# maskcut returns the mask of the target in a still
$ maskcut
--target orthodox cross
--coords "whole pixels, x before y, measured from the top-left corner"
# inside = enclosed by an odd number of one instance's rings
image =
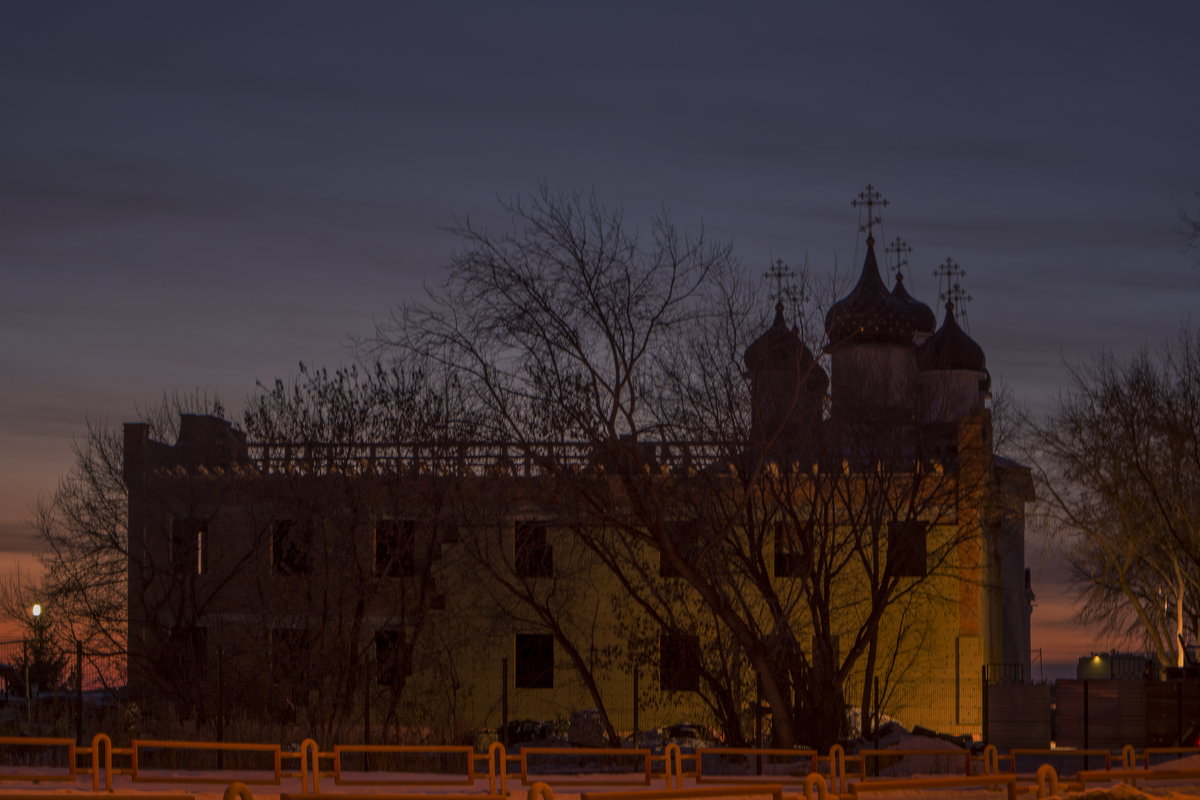
[[[773,280],[775,284],[775,292],[769,296],[779,303],[783,303],[785,299],[790,299],[794,292],[787,281],[794,277],[794,273],[786,263],[778,258],[762,277],[767,280]]]
[[[968,331],[970,330],[967,312],[967,304],[973,300],[973,297],[964,290],[957,279],[947,294],[947,299],[953,306],[955,316],[960,325]]]
[[[775,292],[770,295],[781,307],[786,303],[791,303],[796,320],[800,320],[802,316],[802,305],[808,301],[809,297],[807,293],[803,288],[799,288],[789,279],[794,278],[795,274],[785,262],[777,259],[762,277],[767,280],[773,280],[775,284]]]
[[[951,258],[947,258],[944,263],[935,268],[933,275],[938,279],[939,293],[939,299],[943,302],[953,302],[951,295],[953,287],[958,286],[960,278],[966,275],[965,271]],[[945,288],[942,288],[944,282]]]
[[[972,301],[973,297],[964,290],[959,280],[967,274],[956,262],[949,258],[943,264],[938,266],[933,273],[939,280],[939,300],[952,305],[956,320],[967,326],[966,304]],[[945,283],[945,290],[940,289],[943,279]]]
[[[867,219],[865,224],[860,226],[860,232],[866,232],[869,239],[872,234],[872,227],[876,224],[881,224],[881,218],[875,211],[876,206],[885,207],[889,205],[889,201],[882,196],[872,185],[868,184],[863,191],[859,193],[856,199],[851,201],[851,206],[856,208],[865,207]]]
[[[973,297],[966,292],[962,287],[959,281],[956,280],[951,288],[946,294],[946,300],[954,304],[956,308],[961,309],[965,317],[965,304],[972,301]]]
[[[895,266],[890,267],[898,279],[902,276],[902,269],[908,266],[908,262],[907,255],[912,252],[912,249],[901,237],[897,236],[889,246],[885,247],[885,254],[896,254]]]

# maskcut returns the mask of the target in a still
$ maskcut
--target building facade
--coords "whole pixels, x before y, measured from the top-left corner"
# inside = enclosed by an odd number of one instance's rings
[[[397,737],[459,736],[521,718],[553,720],[598,707],[613,736],[692,719],[751,740],[781,713],[781,695],[828,682],[843,688],[836,703],[952,733],[980,733],[984,682],[989,673],[1029,676],[1030,598],[1024,548],[1025,504],[1033,498],[1029,470],[993,453],[985,355],[947,308],[942,324],[898,282],[885,287],[869,236],[861,277],[852,291],[829,310],[825,323],[829,374],[777,307],[772,325],[744,351],[751,423],[744,442],[670,442],[632,436],[609,442],[252,442],[222,419],[184,415],[175,444],[154,441],[144,423],[125,426],[125,476],[129,491],[129,670],[133,697],[200,719],[234,707],[308,730],[340,731],[381,726]],[[846,713],[795,698],[792,743],[804,744],[804,715]]]

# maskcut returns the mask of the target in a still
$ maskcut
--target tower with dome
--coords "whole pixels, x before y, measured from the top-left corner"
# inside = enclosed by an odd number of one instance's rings
[[[825,342],[818,358],[787,324],[779,303],[772,324],[745,352],[751,402],[751,434],[747,450],[748,463],[769,463],[818,476],[843,472],[850,487],[843,492],[848,521],[855,519],[854,504],[870,505],[870,497],[895,493],[882,517],[890,516],[879,571],[900,570],[901,580],[922,577],[932,586],[920,613],[930,620],[914,673],[954,688],[940,714],[943,728],[975,722],[980,681],[1027,679],[1031,672],[1030,621],[1032,602],[1025,559],[1025,504],[1033,499],[1030,470],[994,451],[989,403],[991,383],[983,348],[961,326],[955,308],[969,300],[959,280],[964,273],[950,258],[933,273],[943,281],[944,313],[939,327],[932,309],[909,293],[903,278],[904,254],[912,249],[899,239],[888,249],[898,257],[893,288],[889,291],[881,275],[874,232],[887,201],[870,185],[854,201],[867,217],[861,227],[866,252],[854,287],[830,306],[824,321]],[[935,502],[911,502],[902,495],[934,492],[925,476],[935,471],[938,487],[953,487]],[[953,545],[935,556],[937,537],[954,536]],[[853,521],[841,523],[845,539],[861,535]],[[938,567],[954,577],[940,583],[930,573]],[[871,477],[887,472],[888,482]]]

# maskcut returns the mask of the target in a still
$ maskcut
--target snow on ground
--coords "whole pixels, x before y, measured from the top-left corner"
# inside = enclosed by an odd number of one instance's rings
[[[189,795],[199,800],[221,800],[228,784],[239,779],[268,779],[270,773],[194,771],[163,771],[157,774],[170,780],[133,782],[129,775],[114,775],[114,792],[131,795]],[[960,774],[965,751],[948,741],[905,733],[885,743],[887,749],[927,752],[902,756],[900,761],[881,770],[883,776]],[[1062,792],[1057,796],[1063,800],[1200,800],[1200,780],[1183,782],[1159,781],[1136,788],[1122,784],[1080,792]],[[321,792],[372,795],[407,793],[435,794],[482,793],[489,791],[486,777],[468,785],[464,779],[457,783],[383,783],[376,785],[337,785],[331,776],[320,779]],[[91,773],[81,773],[76,780],[42,780],[36,783],[13,779],[21,768],[3,767],[4,779],[0,779],[0,799],[12,794],[91,794]],[[565,776],[554,794],[556,800],[580,800],[580,792],[629,791],[665,788],[664,779],[655,779],[649,786],[638,784],[631,775],[629,785],[604,785],[614,774],[587,776]],[[866,793],[868,800],[1007,800],[1006,792],[983,789],[913,790]],[[247,783],[256,800],[279,800],[281,793],[302,793],[300,777],[283,778],[281,784]],[[1152,765],[1153,770],[1200,770],[1200,754]],[[447,774],[420,775],[373,773],[376,780],[446,781]],[[508,789],[511,800],[525,800],[529,787],[521,783],[519,776],[509,776]],[[803,795],[794,777],[784,787],[785,799]],[[742,798],[726,798],[722,800],[762,800],[763,795],[748,794]],[[705,781],[700,788],[729,786],[725,783]],[[772,777],[748,778],[747,782],[769,783]],[[368,775],[345,773],[346,779],[359,780]],[[590,777],[596,784],[581,787],[577,782]],[[694,780],[685,780],[685,788],[697,786]],[[732,781],[736,776],[723,776],[723,780]],[[1031,792],[1022,797],[1034,798]]]
[[[1144,788],[1140,789],[1123,784],[1119,784],[1111,787],[1092,789],[1082,792],[1071,792],[1061,793],[1058,797],[1073,800],[1196,800],[1200,786],[1159,787],[1148,790]]]

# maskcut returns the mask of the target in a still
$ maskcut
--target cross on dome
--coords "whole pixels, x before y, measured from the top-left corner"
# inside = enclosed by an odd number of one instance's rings
[[[953,304],[957,307],[962,307],[973,300],[973,297],[966,292],[958,281],[955,281],[953,285],[947,292],[943,293],[942,297],[945,301]]]
[[[947,258],[945,262],[938,266],[933,272],[934,277],[938,279],[939,299],[944,302],[949,300],[949,296],[953,286],[958,284],[960,278],[965,277],[966,273],[953,259]],[[943,282],[945,287],[943,290]]]
[[[867,232],[868,243],[873,245],[872,227],[877,224],[881,224],[882,220],[875,210],[876,207],[887,207],[890,203],[869,183],[863,191],[858,194],[857,198],[851,201],[851,206],[855,208],[865,207],[866,211],[866,222],[860,226],[860,232]]]
[[[764,280],[773,280],[775,284],[775,291],[771,296],[777,303],[782,304],[785,299],[794,299],[795,291],[787,281],[796,275],[787,264],[780,259],[776,259],[768,270],[763,275]]]
[[[948,257],[945,262],[936,268],[932,274],[939,279],[939,300],[946,304],[947,311],[954,314],[957,321],[961,322],[963,326],[969,329],[966,310],[966,304],[972,301],[973,297],[964,290],[961,284],[961,278],[967,274],[958,264]],[[941,288],[944,280],[945,288]]]
[[[959,282],[956,281],[945,296],[947,303],[947,307],[951,309],[960,325],[964,328],[969,331],[970,329],[966,306],[974,298],[964,290]]]
[[[907,256],[914,250],[898,235],[889,245],[885,247],[885,254],[892,254],[896,255],[895,264],[890,267],[898,279],[902,279],[902,272],[903,268],[908,266],[908,261]]]

